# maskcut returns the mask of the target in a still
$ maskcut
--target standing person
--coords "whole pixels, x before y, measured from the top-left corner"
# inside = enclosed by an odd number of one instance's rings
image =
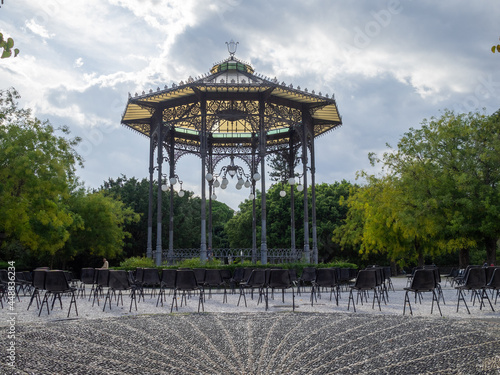
[[[105,259],[107,258],[103,258],[103,266],[100,268],[104,269],[108,269],[109,268],[109,264],[107,260]]]

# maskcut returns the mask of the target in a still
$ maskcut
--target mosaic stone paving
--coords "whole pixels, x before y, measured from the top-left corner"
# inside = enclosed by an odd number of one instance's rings
[[[287,313],[259,313],[190,313],[164,314],[92,320],[72,320],[25,324],[16,326],[16,370],[10,370],[3,352],[0,361],[0,373],[6,374],[297,374],[500,374],[500,320],[488,320],[442,319],[401,316],[384,316],[365,314]],[[5,334],[0,337],[0,347],[7,348],[8,341]]]

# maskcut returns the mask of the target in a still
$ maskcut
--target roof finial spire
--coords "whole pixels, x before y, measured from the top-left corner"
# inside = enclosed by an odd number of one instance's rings
[[[234,42],[234,41],[232,38],[231,41],[226,43],[228,49],[229,55],[230,53],[231,58],[233,58],[235,53],[237,49],[237,44],[238,46],[239,42]]]

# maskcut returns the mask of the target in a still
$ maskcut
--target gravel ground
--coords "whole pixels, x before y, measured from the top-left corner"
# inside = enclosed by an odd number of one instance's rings
[[[457,291],[448,287],[444,289],[445,305],[441,301],[442,318],[435,306],[431,315],[431,295],[425,295],[421,305],[411,298],[413,316],[403,312],[405,278],[393,278],[395,291],[389,291],[389,301],[372,309],[372,303],[356,304],[357,312],[347,310],[348,292],[344,291],[337,307],[325,291],[312,307],[307,292],[296,296],[296,310],[292,313],[292,294],[286,292],[284,304],[279,293],[269,304],[269,310],[248,295],[246,308],[242,302],[237,306],[238,294],[230,294],[227,303],[222,303],[222,293],[206,294],[205,313],[197,313],[198,299],[193,297],[184,305],[170,314],[171,296],[167,295],[165,305],[156,307],[157,298],[148,295],[129,313],[130,296],[124,296],[124,306],[117,306],[115,301],[103,311],[103,299],[94,305],[86,298],[77,298],[78,317],[73,308],[68,319],[69,297],[63,297],[63,310],[58,301],[49,315],[44,307],[39,318],[35,303],[28,311],[29,296],[21,297],[11,312],[5,306],[1,313],[0,328],[0,346],[4,351],[0,357],[0,373],[5,374],[500,374],[500,304],[496,305],[494,313],[488,305],[481,309],[467,300],[471,315],[462,304],[457,314]],[[12,340],[15,348],[14,368],[8,356]]]

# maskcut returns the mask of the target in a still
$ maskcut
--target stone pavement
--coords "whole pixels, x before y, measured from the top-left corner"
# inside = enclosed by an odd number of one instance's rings
[[[0,357],[0,374],[250,374],[500,374],[500,314],[486,306],[481,310],[470,303],[471,315],[462,307],[456,314],[456,292],[451,288],[445,289],[446,305],[442,305],[443,317],[436,310],[430,315],[430,296],[424,296],[423,304],[412,304],[414,315],[402,315],[404,280],[395,279],[395,292],[390,291],[390,301],[379,310],[371,308],[371,303],[357,306],[358,312],[347,311],[347,292],[343,292],[339,307],[329,301],[327,292],[312,308],[306,293],[296,297],[297,309],[291,312],[291,293],[287,293],[284,304],[278,294],[266,313],[262,304],[248,297],[248,307],[236,306],[237,295],[231,295],[227,304],[222,304],[222,295],[216,294],[206,300],[204,313],[196,313],[197,299],[193,298],[176,313],[169,314],[170,296],[163,307],[156,307],[156,298],[147,297],[138,304],[138,312],[128,313],[128,297],[124,298],[124,307],[114,305],[102,313],[102,301],[93,307],[87,299],[78,299],[79,317],[73,312],[66,318],[69,300],[64,297],[62,310],[56,305],[49,315],[44,310],[39,318],[35,307],[26,312],[28,297],[24,297],[18,302],[15,329],[15,368],[11,368],[6,354],[10,341],[7,309],[0,310],[0,347],[4,351]]]

